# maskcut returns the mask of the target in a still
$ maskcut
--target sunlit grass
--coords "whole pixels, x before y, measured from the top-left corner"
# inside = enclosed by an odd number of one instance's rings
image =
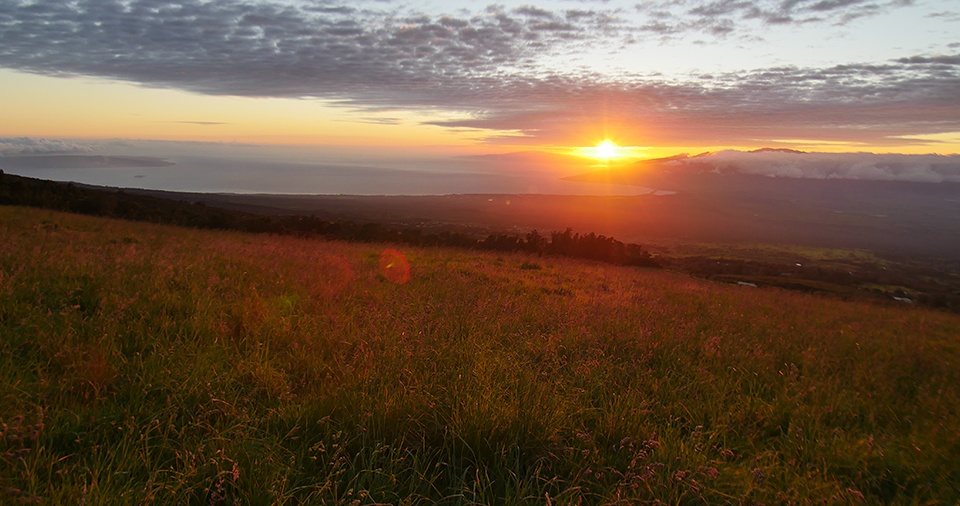
[[[661,252],[666,252],[677,257],[690,256],[720,256],[729,259],[749,260],[784,263],[813,261],[823,263],[844,264],[860,262],[883,266],[888,265],[890,262],[866,250],[827,248],[781,244],[699,244],[685,243],[680,246],[662,245],[651,248]]]
[[[362,245],[261,235],[196,231],[5,207],[0,212],[0,429],[0,502],[126,504],[547,503],[553,504],[635,502],[690,503],[793,502],[954,503],[960,498],[958,316],[913,308],[896,308],[703,282],[671,273],[614,267],[562,259],[495,255],[444,249],[398,248],[410,264],[410,281],[398,285],[383,275],[379,259],[388,245]]]

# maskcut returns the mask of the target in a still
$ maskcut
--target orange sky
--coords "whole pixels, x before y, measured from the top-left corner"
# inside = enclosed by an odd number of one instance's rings
[[[359,119],[347,109],[317,99],[260,98],[202,95],[178,90],[150,88],[133,84],[86,78],[57,78],[0,70],[0,80],[4,85],[5,102],[4,121],[0,122],[0,136],[92,139],[113,138],[312,145],[376,145],[380,146],[431,145],[467,146],[476,144],[477,132],[458,132],[438,127],[420,125],[414,117],[399,125],[377,124],[374,116]]]

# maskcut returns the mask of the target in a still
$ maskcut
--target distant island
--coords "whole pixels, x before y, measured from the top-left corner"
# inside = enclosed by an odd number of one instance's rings
[[[0,168],[44,168],[48,169],[91,168],[101,167],[108,168],[126,168],[159,167],[174,166],[174,162],[159,158],[147,157],[87,155],[20,155],[0,157]]]

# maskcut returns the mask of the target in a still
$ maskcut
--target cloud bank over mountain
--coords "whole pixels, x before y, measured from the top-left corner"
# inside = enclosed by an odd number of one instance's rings
[[[74,142],[63,140],[27,137],[7,138],[0,137],[0,156],[30,155],[49,154],[79,154],[93,152],[90,146]]]
[[[708,173],[758,175],[771,177],[821,179],[842,179],[938,183],[945,182],[960,183],[960,156],[883,154],[861,153],[807,153],[782,150],[762,150],[750,152],[727,150],[689,157],[679,157],[657,163],[661,170],[677,173]]]

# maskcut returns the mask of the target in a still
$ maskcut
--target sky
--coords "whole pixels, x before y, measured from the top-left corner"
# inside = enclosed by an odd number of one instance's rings
[[[71,139],[123,139],[350,147],[370,153],[405,152],[476,154],[537,150],[561,152],[609,139],[640,157],[668,156],[676,153],[778,147],[827,152],[960,154],[960,3],[955,0],[555,0],[530,2],[341,0],[0,0],[0,146],[31,146],[37,152]]]

